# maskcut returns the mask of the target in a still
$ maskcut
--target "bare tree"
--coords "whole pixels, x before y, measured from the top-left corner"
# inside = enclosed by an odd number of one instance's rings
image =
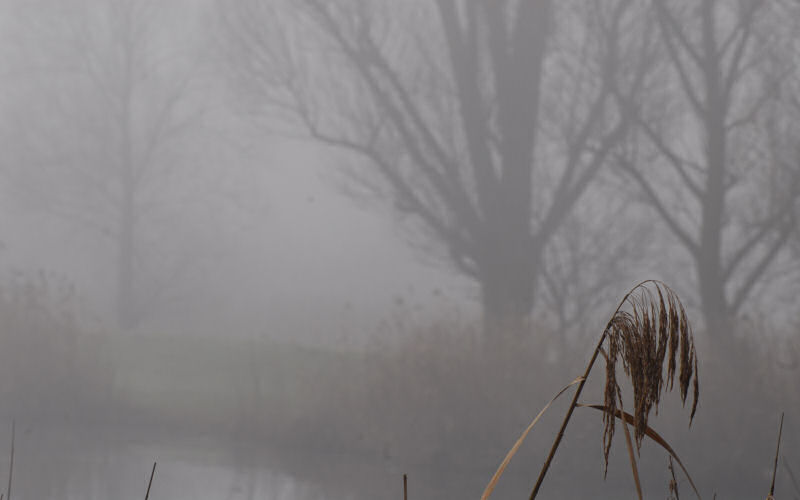
[[[520,334],[536,298],[545,249],[574,205],[591,184],[613,147],[624,135],[626,124],[613,107],[609,74],[617,67],[615,44],[620,22],[613,21],[601,31],[592,21],[596,9],[582,2],[418,0],[406,2],[304,0],[283,5],[265,0],[249,0],[221,6],[236,42],[235,68],[240,80],[269,111],[299,122],[313,140],[354,153],[361,161],[350,172],[351,188],[389,204],[398,215],[439,248],[446,262],[479,284],[486,332]],[[622,19],[630,2],[620,1],[604,12],[608,20]]]
[[[631,217],[628,212],[631,206],[630,200],[613,196],[613,189],[596,189],[588,197],[588,203],[584,203],[567,219],[547,250],[546,263],[542,272],[542,304],[540,317],[548,322],[564,336],[579,337],[593,331],[592,326],[597,324],[610,308],[614,308],[613,300],[614,293],[645,275],[652,275],[652,270],[645,266],[655,250],[652,225],[642,218]]]
[[[116,317],[121,328],[134,327],[187,259],[176,259],[181,264],[158,272],[159,286],[149,289],[143,282],[149,252],[165,250],[166,246],[152,228],[181,202],[197,182],[187,174],[188,162],[183,153],[190,130],[196,129],[203,112],[192,92],[197,66],[191,51],[177,43],[181,35],[158,28],[157,17],[166,15],[163,6],[148,0],[86,0],[62,9],[57,4],[43,14],[40,6],[26,25],[28,41],[21,49],[20,73],[24,106],[16,107],[8,124],[16,158],[8,170],[11,188],[31,203],[95,231],[114,245]],[[192,168],[192,175],[201,178],[198,169]]]
[[[653,261],[650,257],[654,249],[652,224],[645,217],[630,210],[634,207],[631,197],[621,196],[619,185],[612,172],[600,174],[587,194],[566,218],[546,250],[545,259],[546,263],[542,268],[542,318],[550,321],[559,332],[578,334],[587,330],[608,307],[613,307],[608,298],[619,290],[640,279],[642,272],[653,273],[652,267],[644,263]],[[614,52],[602,63],[611,64],[605,68],[622,93],[630,99],[651,83],[647,81],[656,63],[657,45],[649,36],[655,27],[654,20],[647,17],[641,6],[632,2],[624,2],[615,9],[605,9],[595,5],[589,8],[583,7],[584,15],[591,16],[590,26],[599,33],[591,39],[605,41],[608,52]],[[620,150],[618,147],[613,149],[612,160]],[[570,75],[580,81],[581,75]]]
[[[800,175],[796,165],[786,161],[786,148],[777,124],[784,112],[785,88],[788,75],[796,70],[795,63],[776,63],[781,44],[769,33],[781,31],[780,3],[757,1],[721,2],[706,0],[694,3],[658,1],[650,2],[651,16],[656,21],[666,64],[656,68],[649,78],[654,82],[640,101],[618,96],[623,112],[636,123],[636,137],[632,138],[626,153],[617,158],[620,168],[636,184],[645,201],[650,204],[678,242],[686,249],[694,264],[698,293],[708,330],[713,336],[726,335],[734,317],[780,254],[794,230]]]

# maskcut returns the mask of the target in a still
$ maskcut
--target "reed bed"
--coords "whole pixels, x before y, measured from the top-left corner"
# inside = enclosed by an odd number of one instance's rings
[[[693,479],[672,446],[649,425],[651,414],[657,413],[664,393],[677,385],[683,407],[690,400],[689,426],[693,421],[697,410],[700,393],[698,359],[693,332],[684,307],[676,293],[661,281],[648,280],[638,284],[625,295],[606,325],[583,373],[557,393],[537,415],[510,449],[484,490],[481,500],[488,500],[506,469],[526,438],[542,416],[558,398],[575,385],[573,397],[529,497],[532,500],[536,498],[576,408],[589,408],[602,411],[604,478],[608,472],[609,457],[618,419],[622,423],[632,476],[638,499],[644,498],[637,462],[644,440],[648,438],[667,452],[669,461],[668,470],[670,474],[668,489],[669,498],[679,500],[680,496],[673,463],[677,462],[698,500],[701,495]],[[603,404],[581,403],[579,398],[596,360],[601,355],[606,362],[603,399]],[[771,480],[767,500],[774,500],[775,485],[783,427],[783,414],[781,414]],[[630,407],[634,413],[625,412],[618,369],[620,365],[632,392]],[[797,484],[785,459],[784,464],[796,490]]]

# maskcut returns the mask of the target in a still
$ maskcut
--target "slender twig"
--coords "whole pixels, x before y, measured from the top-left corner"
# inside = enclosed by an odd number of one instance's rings
[[[403,476],[403,484],[404,500],[408,500],[407,489],[407,474],[404,473]]]
[[[11,491],[13,472],[14,459],[15,445],[15,422],[12,418],[12,434],[11,439],[10,460],[8,477],[7,488],[5,498],[9,500],[11,499]]]
[[[145,500],[148,500],[156,468],[157,462],[154,462],[149,481],[146,493]]]
[[[769,497],[773,497],[774,493],[775,481],[776,474],[778,462],[779,453],[782,430],[783,421],[784,417],[784,413],[782,411],[779,427],[778,439],[776,449],[771,485],[769,493]]]

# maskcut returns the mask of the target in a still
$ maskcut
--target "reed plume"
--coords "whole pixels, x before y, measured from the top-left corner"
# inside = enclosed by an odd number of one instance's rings
[[[617,378],[617,362],[621,360],[625,375],[630,379],[633,389],[634,439],[639,450],[645,436],[651,411],[655,408],[657,413],[661,396],[667,386],[673,389],[676,373],[681,398],[684,406],[691,388],[693,393],[690,420],[690,425],[697,408],[699,393],[699,384],[696,353],[693,336],[683,305],[673,290],[661,282],[651,281],[637,286],[626,297],[609,322],[604,333],[607,342],[604,404],[607,410],[604,414],[604,455],[606,471],[616,424],[615,416],[620,398],[620,390]]]
[[[672,390],[677,373],[679,391],[684,405],[692,388],[693,397],[690,418],[690,425],[697,408],[699,393],[698,367],[693,335],[684,307],[675,292],[660,280],[646,280],[633,287],[623,298],[605,328],[578,384],[559,430],[531,493],[529,499],[535,499],[576,407],[590,407],[602,410],[604,414],[604,457],[606,473],[617,417],[634,427],[634,438],[638,451],[645,436],[653,438],[673,456],[678,459],[669,445],[648,426],[649,417],[654,406],[657,412],[661,396],[666,387]],[[606,376],[603,406],[582,404],[578,400],[599,353],[606,358]],[[630,416],[623,410],[621,392],[617,377],[617,363],[620,359],[625,373],[633,387],[634,413]],[[642,495],[634,454],[629,441],[629,456],[639,499]],[[690,483],[699,499],[699,494],[687,472]]]

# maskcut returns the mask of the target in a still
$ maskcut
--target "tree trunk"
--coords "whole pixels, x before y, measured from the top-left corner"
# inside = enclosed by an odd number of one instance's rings
[[[128,329],[134,327],[137,321],[134,303],[134,254],[135,228],[133,198],[133,191],[124,186],[123,200],[120,212],[117,266],[117,300],[116,305],[118,326],[123,329]]]
[[[517,291],[507,284],[495,283],[490,285],[482,284],[481,291],[483,314],[483,330],[485,340],[497,341],[508,344],[522,340],[529,329],[530,305],[519,296],[532,292],[532,286],[528,287],[531,292],[527,290]]]
[[[530,315],[536,291],[536,274],[535,265],[541,260],[531,251],[530,238],[526,231],[509,234],[488,243],[489,247],[479,277],[483,314],[483,328],[484,338],[512,345],[526,338],[530,328]],[[513,232],[507,224],[502,229]]]
[[[698,276],[703,312],[708,334],[714,338],[729,337],[728,324],[729,307],[725,292],[725,282],[722,264],[722,230],[724,225],[723,216],[726,211],[725,200],[726,154],[727,142],[725,122],[729,105],[721,81],[721,61],[715,55],[718,51],[715,36],[716,29],[712,3],[703,2],[703,49],[706,56],[704,70],[705,92],[705,109],[702,117],[706,140],[707,175],[705,186],[705,195],[702,201],[702,221],[699,254],[696,258],[698,269]]]
[[[120,194],[118,238],[117,285],[117,324],[122,329],[134,328],[138,318],[134,306],[134,255],[136,215],[136,193],[135,160],[132,129],[133,110],[133,50],[130,41],[126,39],[124,58],[124,77],[120,97],[121,110],[117,117],[121,143],[119,171]],[[131,34],[126,31],[123,36]],[[131,27],[126,23],[126,29]]]
[[[708,173],[706,185],[706,193],[703,203],[700,245],[696,259],[701,300],[708,333],[713,337],[728,336],[728,325],[729,306],[725,291],[725,280],[723,273],[721,248],[722,244],[723,215],[725,211],[725,153],[726,143],[724,135],[722,113],[712,105],[708,111],[706,118]]]

